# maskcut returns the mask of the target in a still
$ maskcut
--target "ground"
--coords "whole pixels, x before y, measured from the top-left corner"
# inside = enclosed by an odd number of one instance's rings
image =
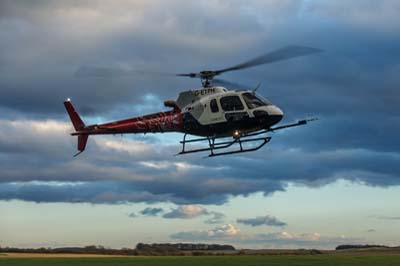
[[[201,266],[224,265],[237,266],[254,266],[266,265],[273,266],[283,265],[304,266],[334,266],[338,265],[349,266],[370,266],[368,265],[391,266],[400,265],[400,254],[390,254],[345,253],[341,254],[300,255],[270,255],[216,256],[138,256],[131,257],[125,256],[78,255],[57,255],[35,254],[4,254],[0,255],[0,265],[9,266],[104,266],[119,265],[123,266],[127,265],[142,266],[178,266],[182,265]]]

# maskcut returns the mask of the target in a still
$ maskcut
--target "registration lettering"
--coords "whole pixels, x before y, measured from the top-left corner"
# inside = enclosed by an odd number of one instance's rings
[[[199,90],[195,91],[194,90],[194,95],[197,96],[201,96],[209,94],[215,93],[215,88],[206,88],[204,89]]]

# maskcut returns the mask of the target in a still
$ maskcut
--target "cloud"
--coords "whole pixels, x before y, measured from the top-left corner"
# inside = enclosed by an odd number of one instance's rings
[[[170,219],[171,218],[190,219],[204,215],[210,214],[209,213],[204,207],[197,205],[184,205],[174,209],[173,209],[169,212],[164,214],[163,217],[166,218]]]
[[[255,226],[259,226],[263,225],[272,226],[282,227],[287,225],[286,223],[281,221],[275,217],[273,216],[268,215],[264,216],[261,216],[253,218],[245,218],[237,219],[237,223],[241,223],[246,225]]]
[[[12,120],[0,119],[0,152],[6,152],[27,153],[38,152],[42,153],[49,152],[55,152],[54,148],[57,146],[65,149],[69,142],[63,138],[71,127],[70,124],[54,120],[32,120],[24,119]]]
[[[395,23],[396,12],[400,7],[398,2],[394,1],[385,1],[381,2],[369,1],[354,1],[346,5],[346,7],[337,3],[326,1],[308,1],[307,13],[312,14],[331,19],[340,24],[349,24],[359,29],[378,29],[388,31],[397,30],[399,27],[398,23]],[[375,11],[379,9],[379,13]]]
[[[230,224],[226,224],[208,231],[208,236],[214,238],[229,237],[234,236],[238,234],[240,230],[236,228],[232,225]]]
[[[213,211],[208,213],[213,216],[203,222],[207,224],[220,224],[224,222],[225,215],[222,213]]]
[[[94,203],[99,201],[99,193],[102,203],[129,202],[136,202],[142,199],[146,202],[170,202],[187,205],[204,204],[222,204],[232,195],[247,195],[257,192],[263,192],[267,195],[276,191],[284,191],[288,183],[301,184],[316,187],[328,184],[338,179],[345,179],[370,185],[387,186],[399,184],[398,174],[400,156],[397,152],[376,151],[360,149],[344,149],[315,151],[298,148],[285,149],[278,143],[270,147],[267,162],[264,153],[254,153],[249,157],[239,157],[219,158],[215,160],[197,160],[195,156],[181,157],[177,158],[172,156],[180,147],[160,144],[151,138],[148,141],[133,137],[122,138],[98,136],[90,137],[86,152],[76,158],[71,157],[76,148],[76,138],[68,135],[71,130],[70,122],[60,122],[56,120],[34,120],[20,119],[12,120],[2,119],[0,133],[0,190],[9,192],[0,194],[0,199],[14,199],[33,200],[32,194],[38,194],[42,202],[76,202],[77,196],[82,187],[92,191],[81,196],[80,200]],[[55,186],[48,182],[77,183],[77,186]],[[65,191],[59,198],[51,194],[61,190]],[[278,165],[283,160],[288,167],[283,168]],[[212,215],[211,211],[202,210],[205,214]],[[110,187],[101,185],[107,183],[115,184]],[[123,193],[118,193],[117,188],[122,188]],[[43,182],[39,186],[36,181]]]
[[[1,83],[3,92],[1,104],[24,110],[50,111],[57,112],[63,111],[56,107],[66,95],[62,96],[68,90],[68,95],[86,105],[86,110],[108,110],[122,103],[129,104],[136,103],[142,93],[141,87],[148,89],[150,79],[153,87],[156,80],[164,87],[175,88],[181,82],[165,78],[161,79],[156,77],[144,78],[140,76],[136,77],[134,82],[136,89],[132,89],[132,79],[118,80],[98,80],[76,79],[71,76],[80,65],[91,64],[118,66],[129,66],[139,69],[153,69],[163,67],[164,71],[176,68],[176,61],[180,61],[179,65],[189,67],[189,63],[184,58],[177,60],[177,55],[183,54],[195,61],[201,60],[205,53],[204,49],[214,52],[226,50],[226,39],[230,40],[230,47],[240,47],[256,38],[256,23],[250,15],[243,14],[232,5],[227,3],[188,3],[184,4],[180,1],[172,1],[167,4],[162,1],[155,1],[151,3],[141,4],[136,1],[124,1],[116,5],[108,1],[79,1],[73,5],[65,3],[52,3],[48,1],[41,1],[35,5],[5,1],[2,3],[1,26],[1,51],[9,51],[1,54],[7,67]],[[29,101],[12,92],[12,87],[19,87],[19,94],[29,95]],[[50,92],[47,99],[42,97],[31,88],[39,89],[43,92]],[[31,68],[40,61],[44,64],[42,69]],[[51,93],[56,85],[61,90],[60,94]],[[17,80],[18,73],[24,75],[25,81]],[[222,14],[228,15],[223,21],[217,18]],[[224,37],[216,33],[223,30],[227,33]],[[165,97],[168,93],[152,89]],[[86,92],[77,87],[86,87]],[[97,92],[88,94],[89,89]],[[41,42],[46,37],[47,43]],[[216,31],[209,31],[211,27]]]
[[[371,218],[379,219],[383,220],[400,220],[400,216],[392,216],[376,215],[372,215],[368,217]]]
[[[320,234],[315,232],[313,233],[306,233],[298,235],[289,232],[283,231],[275,233],[260,234],[257,234],[257,237],[266,241],[319,241],[321,240],[321,236]]]
[[[339,236],[323,236],[318,232],[297,234],[290,232],[284,231],[268,233],[247,234],[242,232],[237,228],[232,225],[228,224],[208,230],[185,231],[176,233],[170,235],[171,238],[181,241],[192,241],[190,242],[198,241],[219,241],[227,243],[244,245],[257,246],[264,248],[296,248],[300,247],[309,248],[327,248],[331,249],[341,244],[358,243],[365,243],[365,239],[348,237],[343,235]]]
[[[141,214],[145,216],[156,216],[160,213],[164,211],[163,210],[162,208],[154,208],[148,207],[140,211]]]
[[[39,203],[44,202],[59,202],[80,203],[84,202],[95,203],[103,203],[112,204],[132,202],[144,202],[148,203],[163,202],[174,199],[169,194],[153,194],[147,191],[142,191],[138,190],[128,182],[107,182],[103,181],[97,182],[61,182],[51,181],[45,182],[31,181],[29,182],[12,182],[2,183],[0,187],[0,198],[3,200],[11,200],[16,199],[35,202]]]
[[[133,212],[129,214],[128,217],[132,218],[136,218],[139,216],[135,213]]]
[[[219,227],[215,227],[214,229],[206,230],[191,231],[181,232],[175,233],[170,236],[173,240],[174,239],[185,241],[196,241],[213,240],[230,239],[234,237],[238,234],[240,230],[236,228],[232,225],[231,224],[227,224]]]
[[[160,213],[164,211],[163,210],[162,208],[156,208],[148,207],[140,211],[139,214],[135,213],[135,212],[130,213],[128,216],[131,218],[138,218],[140,213],[140,215],[145,216],[156,216]]]
[[[202,216],[209,216],[209,218],[204,221],[204,223],[209,224],[216,224],[223,223],[225,216],[223,213],[212,211],[210,211],[203,207],[198,205],[183,205],[178,207],[163,215],[163,218],[171,219],[172,218],[187,219],[191,219],[196,218]]]
[[[241,241],[242,243],[262,244],[268,247],[283,248],[305,247],[306,248],[329,248],[331,249],[341,244],[358,243],[365,243],[365,239],[359,238],[347,237],[343,235],[339,236],[322,236],[319,232],[309,233],[304,233],[298,234],[290,232],[284,231],[279,232],[269,233],[261,233],[244,237]]]
[[[152,150],[150,146],[140,142],[129,141],[130,146],[126,143],[114,140],[106,139],[95,139],[98,143],[98,145],[105,149],[115,150],[130,155],[144,154],[152,152]]]

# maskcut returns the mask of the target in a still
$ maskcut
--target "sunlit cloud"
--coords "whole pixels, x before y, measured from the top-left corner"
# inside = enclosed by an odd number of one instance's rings
[[[181,206],[177,207],[179,208],[174,209],[169,212],[164,214],[163,217],[166,218],[179,218],[183,219],[194,218],[199,216],[208,214],[208,212],[204,207],[197,205],[185,205]]]
[[[202,230],[192,231],[180,232],[172,234],[170,238],[175,239],[186,241],[194,241],[217,240],[223,240],[234,239],[238,234],[240,230],[234,226],[230,224],[226,224],[209,230]]]
[[[265,233],[249,234],[242,231],[229,223],[220,227],[208,230],[199,230],[178,232],[170,235],[171,238],[183,241],[221,241],[224,243],[229,243],[257,245],[261,245],[265,248],[289,248],[298,247],[313,248],[317,247],[328,248],[332,248],[340,244],[357,243],[364,243],[366,239],[346,237],[342,235],[338,236],[322,236],[319,232],[297,234],[292,232],[284,231],[269,233]]]

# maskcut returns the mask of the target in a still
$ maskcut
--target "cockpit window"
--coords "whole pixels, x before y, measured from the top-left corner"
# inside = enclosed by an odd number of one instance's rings
[[[230,111],[243,110],[244,108],[244,107],[239,97],[237,96],[225,96],[220,99],[220,102],[221,106],[224,111]]]
[[[253,109],[261,106],[265,106],[269,104],[258,97],[253,93],[243,93],[242,95],[244,100],[246,103],[249,109]]]

